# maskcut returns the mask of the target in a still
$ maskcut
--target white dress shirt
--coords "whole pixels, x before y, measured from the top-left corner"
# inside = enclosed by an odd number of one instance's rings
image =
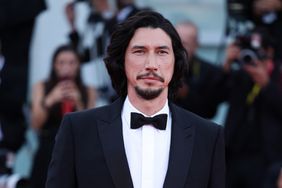
[[[137,129],[131,129],[130,124],[131,112],[136,112],[145,115],[139,111],[132,105],[127,97],[124,103],[122,114],[123,136],[126,155],[134,188],[162,188],[164,183],[165,178],[168,166],[169,155],[171,135],[171,116],[168,105],[168,100],[164,107],[160,111],[153,115],[153,116],[164,113],[168,115],[166,130],[161,130],[157,129],[153,126],[147,125]]]

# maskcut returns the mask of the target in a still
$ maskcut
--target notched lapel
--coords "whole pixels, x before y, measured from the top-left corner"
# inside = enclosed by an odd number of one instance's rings
[[[191,160],[194,143],[194,137],[195,127],[189,122],[183,120],[186,118],[181,117],[181,113],[176,112],[174,108],[172,110],[173,121],[172,124],[171,142],[169,159],[168,170],[166,176],[165,182],[163,188],[183,188],[185,184],[187,178]]]
[[[116,188],[133,188],[133,185],[128,164],[124,147],[124,143],[122,133],[122,123],[121,118],[120,116],[116,116],[113,120],[104,121],[100,120],[98,124],[98,129],[104,153],[105,159],[113,179]],[[119,112],[111,112],[114,114],[119,114]],[[117,107],[113,109],[118,109],[118,106],[114,106]]]

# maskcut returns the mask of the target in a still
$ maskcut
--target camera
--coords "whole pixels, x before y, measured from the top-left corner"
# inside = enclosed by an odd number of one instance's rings
[[[258,61],[262,61],[268,58],[268,57],[262,44],[262,38],[260,34],[258,33],[252,33],[248,35],[237,36],[235,40],[235,45],[236,45],[240,48],[240,52],[238,60],[239,65],[256,65],[257,60]]]

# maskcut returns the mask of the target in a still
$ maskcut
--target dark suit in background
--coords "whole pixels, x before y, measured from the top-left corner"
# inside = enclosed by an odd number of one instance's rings
[[[0,54],[2,53],[5,59],[5,63],[0,73],[1,82],[0,85],[0,119],[2,131],[4,135],[4,139],[0,141],[0,147],[8,148],[9,150],[16,151],[21,145],[24,135],[24,122],[23,105],[26,101],[28,77],[28,69],[30,46],[36,16],[46,8],[44,0],[0,0]]]
[[[263,180],[265,179],[267,170],[272,164],[280,161],[282,157],[282,149],[281,145],[282,141],[282,93],[281,82],[282,84],[280,63],[277,63],[271,76],[268,84],[266,87],[262,88],[252,103],[248,104],[246,101],[247,96],[251,93],[254,83],[250,76],[243,70],[236,71],[231,74],[222,77],[221,89],[214,87],[215,91],[219,91],[218,97],[229,103],[229,108],[225,124],[227,172],[228,184],[230,184],[230,188],[254,188],[263,187]]]
[[[217,104],[213,97],[211,97],[211,91],[214,91],[213,85],[213,81],[221,72],[220,68],[194,55],[189,62],[189,72],[184,76],[185,81],[184,83],[188,90],[188,94],[184,97],[178,97],[176,100],[176,104],[202,117],[207,118],[213,118],[216,113],[217,109]]]

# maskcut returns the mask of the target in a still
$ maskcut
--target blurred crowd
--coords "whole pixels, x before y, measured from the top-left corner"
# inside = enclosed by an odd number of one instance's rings
[[[103,60],[111,34],[115,30],[115,26],[129,17],[142,10],[152,9],[147,7],[138,7],[133,0],[116,0],[114,10],[106,0],[84,0],[90,10],[84,31],[80,32],[77,28],[75,6],[82,2],[74,1],[67,3],[65,7],[65,15],[69,25],[68,43],[62,44],[55,49],[50,60],[51,68],[48,78],[40,81],[32,86],[32,96],[30,101],[27,100],[27,91],[30,45],[32,38],[36,17],[47,8],[44,0],[1,0],[0,5],[0,188],[5,188],[4,184],[19,187],[44,188],[48,166],[50,160],[56,134],[63,116],[66,113],[91,108],[110,103],[118,97],[112,87],[109,76],[104,65]],[[218,106],[224,102],[228,104],[227,114],[223,124],[225,131],[227,188],[282,188],[282,46],[282,0],[226,0],[226,7],[227,16],[226,23],[226,35],[224,57],[216,62],[200,57],[196,50],[200,47],[199,40],[199,29],[196,23],[188,19],[175,24],[175,27],[189,56],[189,68],[183,80],[183,84],[175,98],[175,103],[184,108],[204,118],[211,119],[215,116],[218,110]],[[38,137],[38,148],[34,156],[29,177],[21,177],[13,173],[13,158],[25,143],[26,131],[30,127]],[[86,76],[89,82],[82,79],[83,75],[82,67],[90,70],[91,74]]]

